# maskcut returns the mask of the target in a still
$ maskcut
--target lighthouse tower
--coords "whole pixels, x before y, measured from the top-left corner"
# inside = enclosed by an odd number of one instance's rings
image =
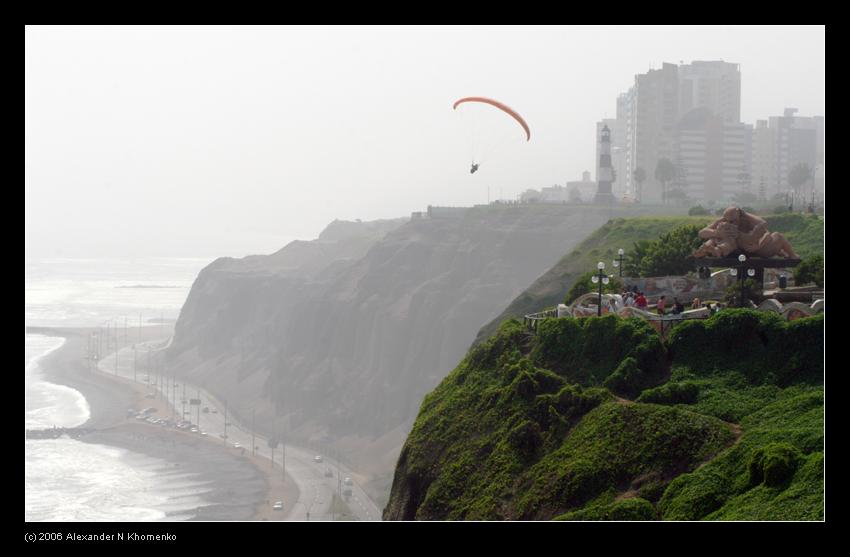
[[[597,192],[594,198],[594,204],[610,204],[614,203],[615,199],[612,193],[613,171],[611,164],[610,135],[610,130],[606,124],[601,131],[600,146],[600,158],[597,179]]]

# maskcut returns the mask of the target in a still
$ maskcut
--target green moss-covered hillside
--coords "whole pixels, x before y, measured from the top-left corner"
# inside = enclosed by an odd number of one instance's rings
[[[471,350],[465,359],[425,400],[399,458],[385,519],[581,520],[816,519],[823,518],[823,315],[787,323],[775,315],[747,310],[725,310],[710,319],[679,324],[665,343],[644,321],[615,317],[545,320],[533,336],[514,320],[504,321],[497,333]]]
[[[512,301],[500,315],[481,329],[475,343],[482,342],[493,334],[501,322],[510,318],[520,318],[525,315],[562,302],[564,297],[578,278],[589,271],[595,271],[597,262],[604,261],[610,267],[618,249],[622,248],[629,252],[635,242],[655,240],[660,236],[682,225],[706,225],[716,220],[717,216],[679,217],[663,217],[614,218],[598,229]],[[802,258],[823,254],[823,243],[824,226],[822,217],[794,214],[764,215],[769,230],[783,233]]]

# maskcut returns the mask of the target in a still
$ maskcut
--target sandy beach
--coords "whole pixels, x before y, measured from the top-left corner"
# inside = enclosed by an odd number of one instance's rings
[[[297,501],[298,491],[290,477],[284,483],[280,469],[272,470],[270,462],[227,447],[219,441],[187,432],[141,422],[127,417],[127,410],[155,407],[159,416],[168,416],[173,410],[164,400],[146,398],[143,384],[90,369],[85,353],[90,329],[28,328],[26,332],[66,338],[65,345],[47,356],[41,364],[45,375],[51,382],[71,387],[82,393],[90,407],[91,418],[80,427],[96,430],[80,437],[79,441],[115,446],[163,460],[183,472],[194,474],[201,481],[208,483],[209,491],[202,496],[212,505],[199,507],[193,520],[285,520],[293,506],[286,503]],[[161,337],[160,327],[146,327],[141,330],[141,342]],[[272,506],[277,499],[285,502],[284,511],[273,511]]]

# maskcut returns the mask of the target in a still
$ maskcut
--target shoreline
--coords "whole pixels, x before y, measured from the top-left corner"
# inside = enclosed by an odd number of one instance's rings
[[[78,427],[97,430],[79,437],[79,441],[117,447],[164,461],[177,470],[191,474],[211,488],[200,496],[212,504],[197,508],[191,521],[252,521],[285,520],[290,513],[292,504],[297,498],[297,490],[291,480],[284,485],[283,478],[258,459],[242,455],[208,438],[182,431],[168,429],[127,418],[126,409],[154,406],[162,417],[171,413],[170,405],[159,399],[146,399],[144,386],[126,379],[90,369],[88,361],[84,357],[87,335],[96,329],[43,327],[26,327],[26,333],[65,338],[65,344],[44,356],[40,363],[44,377],[51,382],[70,387],[80,392],[89,404],[90,418]],[[160,337],[159,328],[144,328],[141,341],[152,340]],[[284,511],[273,511],[271,506],[276,498],[285,501]]]

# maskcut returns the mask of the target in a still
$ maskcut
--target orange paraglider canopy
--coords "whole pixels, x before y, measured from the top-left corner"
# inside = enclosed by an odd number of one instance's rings
[[[453,104],[453,109],[456,109],[458,105],[468,102],[476,102],[489,104],[499,109],[508,114],[512,117],[522,126],[526,133],[528,142],[530,139],[530,131],[529,127],[523,118],[515,111],[506,105],[496,100],[484,97],[466,97],[458,100]]]

